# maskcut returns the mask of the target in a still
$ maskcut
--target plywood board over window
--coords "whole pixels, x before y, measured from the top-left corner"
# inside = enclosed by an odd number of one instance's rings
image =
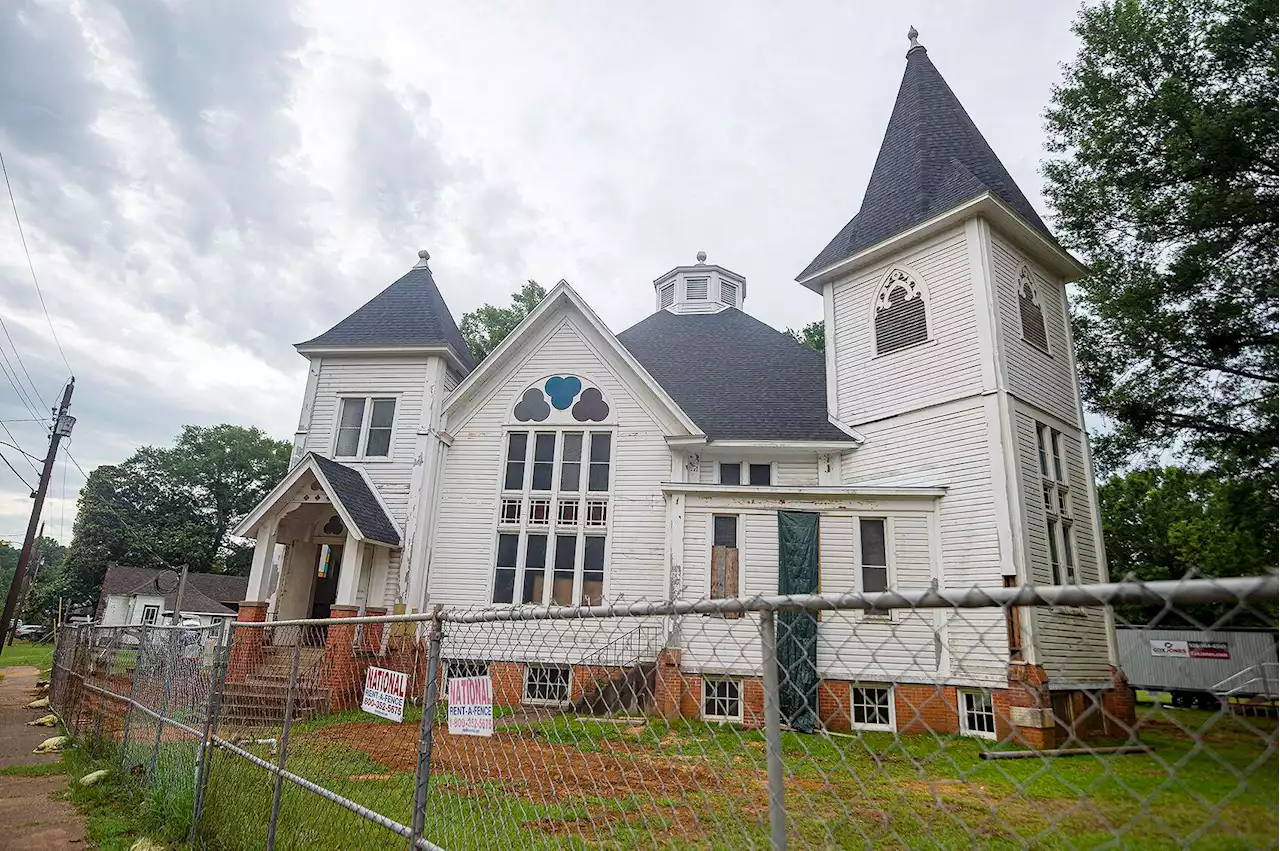
[[[711,560],[711,585],[708,595],[713,599],[734,598],[741,594],[740,577],[739,521],[738,515],[713,515],[713,536]],[[740,613],[722,613],[725,618],[740,618]]]

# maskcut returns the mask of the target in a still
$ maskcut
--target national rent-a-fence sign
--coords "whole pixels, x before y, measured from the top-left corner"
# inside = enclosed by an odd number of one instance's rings
[[[402,722],[408,683],[408,674],[371,666],[367,671],[361,708],[365,711],[396,722]]]

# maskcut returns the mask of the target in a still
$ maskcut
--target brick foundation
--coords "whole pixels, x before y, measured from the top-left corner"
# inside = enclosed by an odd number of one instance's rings
[[[364,690],[364,669],[369,666],[356,658],[356,624],[340,624],[332,623],[326,630],[324,646],[324,666],[320,674],[320,681],[330,692],[330,706],[335,710],[349,709],[354,706],[359,706]],[[354,606],[335,605],[329,609],[329,618],[354,618],[359,610]]]
[[[228,662],[227,681],[231,683],[242,683],[248,675],[262,663],[264,657],[263,646],[264,630],[260,628],[235,629]],[[261,623],[266,621],[268,602],[244,601],[239,604],[237,620],[241,622]]]
[[[1112,667],[1112,686],[1102,692],[1102,712],[1101,725],[1105,735],[1120,738],[1133,738],[1136,730],[1136,696],[1134,691],[1128,684],[1123,672]]]

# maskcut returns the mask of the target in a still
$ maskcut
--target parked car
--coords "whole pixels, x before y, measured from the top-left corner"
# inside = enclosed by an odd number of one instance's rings
[[[20,624],[15,631],[15,638],[20,639],[35,640],[43,636],[46,631],[45,626],[38,624]]]

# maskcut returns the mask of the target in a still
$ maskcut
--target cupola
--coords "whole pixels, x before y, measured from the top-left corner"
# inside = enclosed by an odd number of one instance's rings
[[[697,253],[696,264],[676,267],[654,281],[656,309],[679,313],[713,313],[728,308],[741,308],[745,297],[746,284],[743,276],[714,264],[706,264],[706,252],[701,251]]]

